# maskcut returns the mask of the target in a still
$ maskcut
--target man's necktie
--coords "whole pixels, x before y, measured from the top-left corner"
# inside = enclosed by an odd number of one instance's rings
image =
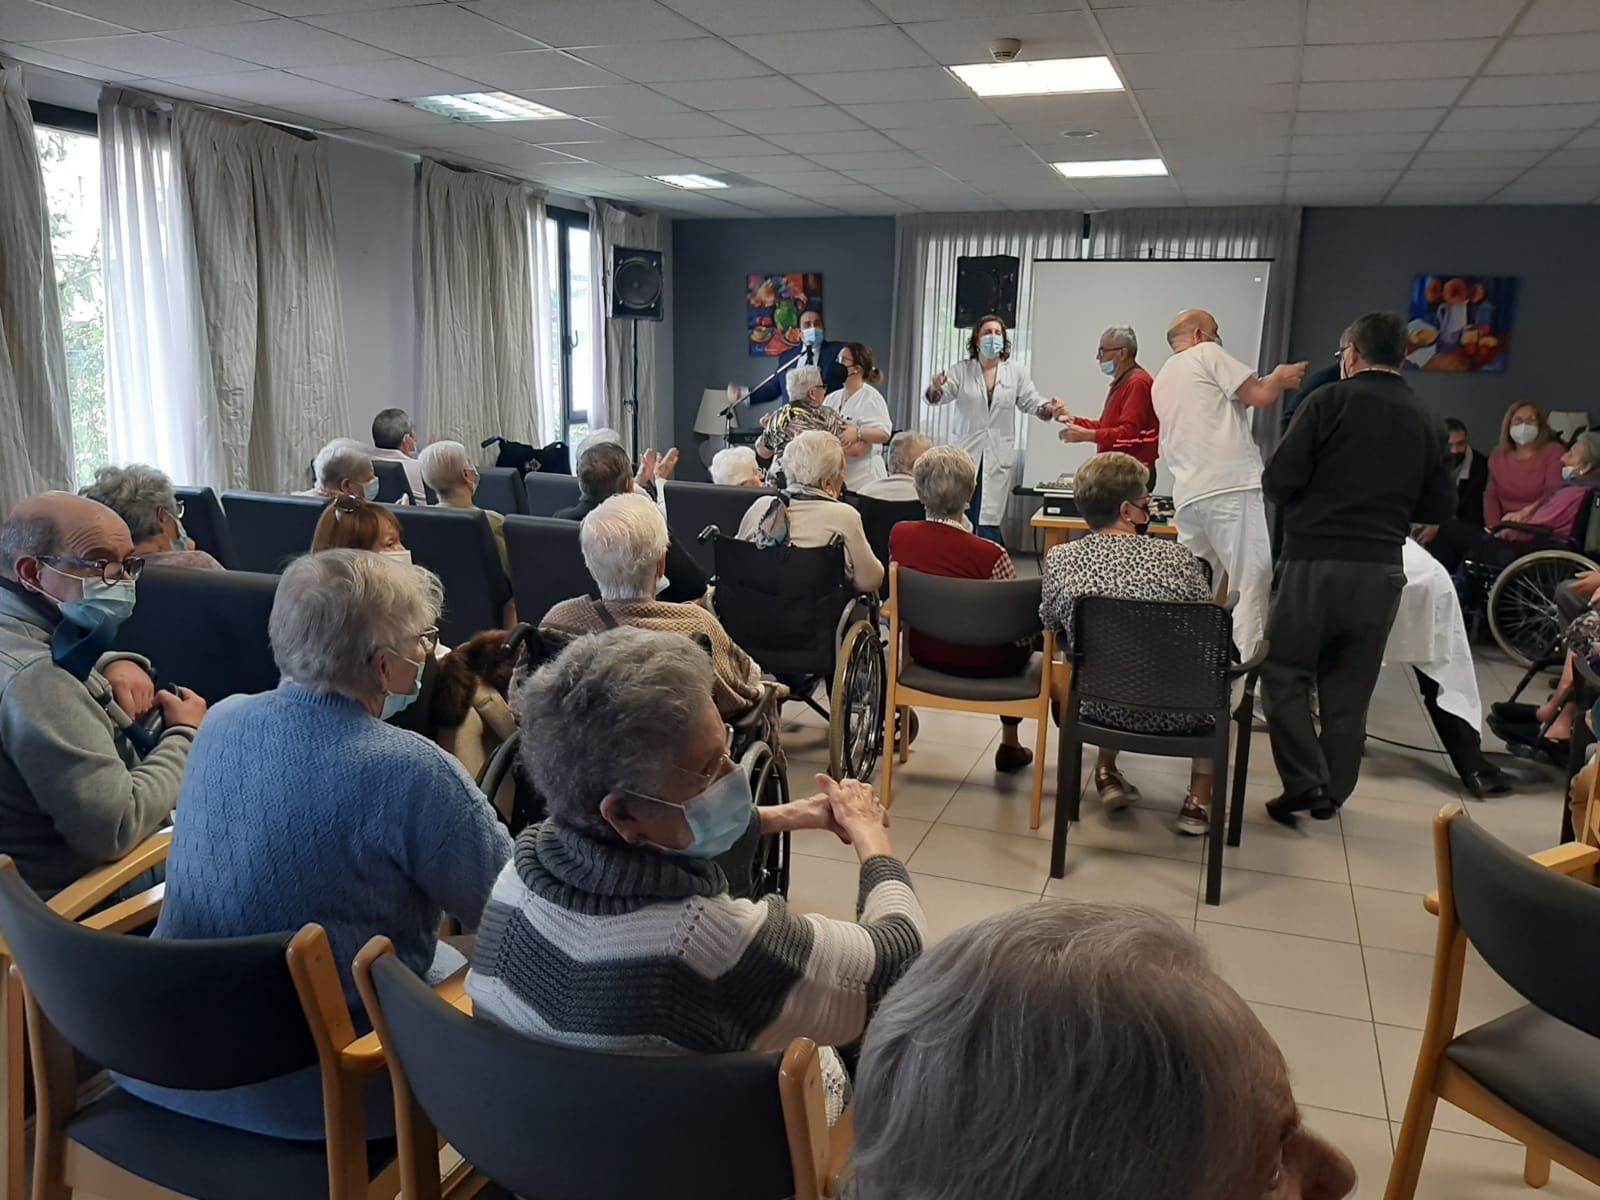
[[[803,365],[811,366],[815,365],[814,358],[814,348],[808,346],[806,349],[805,364]]]

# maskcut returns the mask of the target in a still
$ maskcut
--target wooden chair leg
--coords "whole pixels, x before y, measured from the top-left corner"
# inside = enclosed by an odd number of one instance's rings
[[[1245,800],[1245,795],[1252,737],[1253,695],[1247,690],[1245,695],[1237,732],[1238,743],[1236,753],[1228,825],[1227,846],[1236,847],[1241,845]]]
[[[902,716],[902,733],[899,743],[898,754],[899,762],[903,764],[908,761],[910,741],[910,730],[912,709],[908,706],[904,706],[901,710]]]
[[[29,1069],[26,1057],[25,1020],[20,984],[10,973],[9,960],[0,955],[0,1037],[3,1043],[0,1071],[4,1071],[3,1097],[0,1101],[0,1136],[5,1139],[1,1200],[25,1200],[28,1194],[26,1162],[27,1152],[25,1118],[26,1077]]]
[[[1425,1061],[1419,1063],[1407,1104],[1402,1125],[1397,1138],[1395,1153],[1383,1200],[1413,1200],[1418,1183],[1438,1101],[1431,1084],[1435,1063]]]
[[[1528,1148],[1525,1155],[1524,1178],[1525,1184],[1531,1188],[1542,1188],[1548,1184],[1550,1178],[1551,1162],[1549,1157]]]
[[[886,810],[891,807],[894,768],[897,755],[895,744],[895,733],[898,711],[891,703],[885,703],[885,743],[886,751],[883,755],[883,768],[881,797]]]
[[[1032,792],[1030,829],[1036,830],[1040,828],[1042,817],[1042,796],[1044,781],[1049,718],[1048,703],[1039,715],[1036,737]]]

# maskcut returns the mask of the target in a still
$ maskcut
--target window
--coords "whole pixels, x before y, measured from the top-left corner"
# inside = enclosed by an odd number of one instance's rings
[[[44,181],[65,351],[76,481],[81,486],[92,481],[95,470],[109,461],[104,342],[104,296],[100,252],[101,221],[99,149],[92,116],[37,105],[35,111],[35,135]]]
[[[596,335],[590,273],[590,233],[587,214],[551,207],[546,217],[549,250],[545,283],[549,291],[552,320],[549,388],[561,399],[562,439],[575,446],[589,430],[597,381],[594,377]]]

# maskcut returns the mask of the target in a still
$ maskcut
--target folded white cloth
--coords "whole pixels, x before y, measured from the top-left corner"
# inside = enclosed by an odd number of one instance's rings
[[[1385,651],[1385,662],[1412,665],[1440,684],[1439,707],[1460,718],[1481,733],[1482,711],[1470,643],[1453,580],[1440,562],[1410,538],[1404,543],[1403,562],[1407,581]]]

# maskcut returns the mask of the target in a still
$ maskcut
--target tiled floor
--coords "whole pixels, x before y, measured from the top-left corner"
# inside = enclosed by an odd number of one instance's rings
[[[1081,822],[1071,830],[1065,878],[1048,879],[1055,749],[1051,738],[1042,828],[1028,830],[1029,777],[998,776],[991,765],[999,727],[994,719],[922,711],[920,735],[908,763],[897,769],[891,820],[896,851],[906,860],[936,938],[979,918],[1051,896],[1142,903],[1169,912],[1197,932],[1222,973],[1255,1009],[1289,1060],[1308,1121],[1342,1147],[1361,1171],[1360,1197],[1381,1197],[1418,1050],[1431,973],[1433,924],[1420,902],[1434,884],[1430,821],[1441,806],[1462,799],[1407,672],[1386,667],[1368,719],[1370,733],[1433,752],[1369,743],[1361,784],[1339,819],[1287,830],[1267,820],[1261,805],[1278,791],[1266,734],[1253,735],[1244,844],[1227,854],[1221,907],[1201,903],[1203,843],[1174,833],[1170,823],[1186,789],[1187,763],[1125,755],[1124,771],[1145,793],[1140,807],[1112,817],[1088,789]],[[1440,1200],[1594,1197],[1597,1190],[1558,1167],[1543,1193],[1532,1193],[1521,1183],[1522,1151],[1490,1128],[1441,1103],[1418,1196]],[[1557,841],[1561,780],[1558,772],[1502,756],[1495,759],[1519,780],[1516,795],[1470,804],[1472,815],[1519,850],[1541,850]],[[827,834],[809,833],[797,837],[790,900],[797,908],[851,919],[856,893],[854,854]],[[826,762],[826,739],[818,720],[791,704],[785,738],[794,793],[809,794]],[[1461,1020],[1475,1023],[1519,1004],[1517,996],[1483,962],[1469,960]],[[1508,696],[1520,673],[1482,649],[1478,669],[1484,704]],[[1023,723],[1022,738],[1031,746],[1032,722]]]

